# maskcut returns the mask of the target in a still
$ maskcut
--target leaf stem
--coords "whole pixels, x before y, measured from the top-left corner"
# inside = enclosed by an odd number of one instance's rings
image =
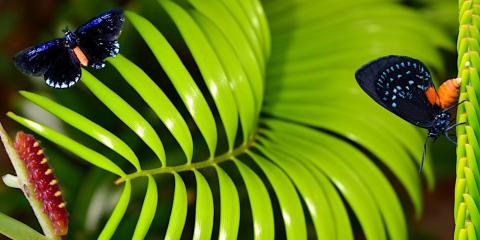
[[[150,175],[157,175],[165,173],[170,173],[187,171],[205,168],[223,162],[227,160],[231,160],[235,158],[239,155],[246,152],[247,150],[255,144],[255,139],[257,134],[254,134],[249,141],[232,150],[218,156],[201,161],[174,166],[166,166],[158,168],[143,170],[129,174],[116,180],[115,184],[119,185],[128,180],[132,180],[139,177],[146,177]]]

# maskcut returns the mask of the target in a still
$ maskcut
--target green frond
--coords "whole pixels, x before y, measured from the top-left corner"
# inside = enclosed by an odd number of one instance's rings
[[[378,106],[361,91],[354,78],[354,71],[366,62],[381,55],[400,54],[422,59],[438,72],[445,71],[438,48],[453,49],[454,45],[442,30],[425,20],[422,15],[393,1],[375,0],[266,0],[262,2],[258,0],[147,0],[152,12],[165,13],[182,44],[174,44],[167,27],[155,25],[158,15],[148,18],[132,11],[126,11],[126,22],[132,26],[130,34],[137,34],[152,56],[156,70],[164,72],[165,79],[157,79],[127,54],[108,59],[107,69],[119,74],[115,79],[103,79],[84,69],[81,81],[88,93],[96,98],[91,108],[103,107],[122,128],[138,138],[142,147],[132,145],[125,137],[94,121],[94,117],[83,114],[37,93],[21,91],[23,97],[84,134],[84,138],[76,138],[36,119],[25,118],[10,112],[9,117],[34,132],[100,169],[122,189],[110,216],[99,216],[104,222],[98,230],[100,240],[114,238],[125,226],[132,231],[126,238],[144,239],[151,233],[177,240],[182,234],[191,233],[195,239],[248,237],[248,229],[255,239],[271,239],[284,236],[289,239],[355,239],[350,210],[358,221],[367,239],[408,239],[405,209],[391,181],[398,181],[407,193],[418,217],[422,213],[421,181],[417,168],[421,158],[424,133]],[[479,128],[474,112],[479,111],[474,88],[479,75],[469,73],[478,58],[469,50],[472,65],[463,74],[472,81],[471,87],[463,84],[462,91],[475,96],[461,107],[468,124],[459,138],[459,152],[467,156],[458,160],[466,169],[476,164],[478,144],[474,139]],[[457,235],[467,236],[475,235],[477,216],[473,211],[477,196],[471,189],[478,180],[478,170],[465,171],[461,169],[462,178],[457,183],[456,199],[462,199],[455,207],[457,223],[463,222]],[[427,162],[424,172],[427,184],[432,189],[434,180],[431,163]],[[123,96],[111,82],[122,82],[135,96]],[[106,148],[103,152],[89,145],[88,138]],[[186,51],[191,56],[195,66],[191,66],[182,59]],[[132,97],[145,104],[140,110],[130,101]],[[168,83],[173,87],[168,90],[162,83]],[[458,48],[469,49],[464,43]],[[153,154],[143,153],[145,148]]]
[[[478,113],[480,112],[478,99],[479,95],[478,90],[480,86],[478,70],[480,67],[479,50],[479,43],[480,37],[478,33],[480,25],[478,21],[480,8],[477,1],[468,0],[464,1],[459,0],[459,32],[457,44],[458,58],[458,77],[462,77],[462,81],[459,101],[466,101],[459,105],[457,113],[457,123],[466,123],[457,127],[457,136],[458,140],[457,153],[457,178],[455,188],[455,203],[454,207],[455,225],[454,239],[477,239],[476,237],[480,232],[480,214],[478,208],[480,204],[480,174],[479,170],[480,150],[477,139],[480,135],[480,127]]]

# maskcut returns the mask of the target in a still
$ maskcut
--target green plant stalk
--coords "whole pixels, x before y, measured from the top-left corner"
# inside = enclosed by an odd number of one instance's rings
[[[0,212],[0,233],[12,239],[19,239],[42,240],[46,240],[50,239],[21,222],[6,215]]]
[[[115,181],[115,184],[120,184],[126,181],[132,180],[139,177],[144,177],[157,175],[165,173],[176,173],[185,171],[201,169],[206,167],[210,167],[227,160],[233,160],[239,155],[243,154],[255,144],[255,137],[252,137],[249,142],[241,145],[233,150],[223,154],[217,156],[212,159],[210,158],[202,161],[175,166],[170,166],[166,167],[143,170],[129,174],[120,178]]]
[[[478,116],[479,108],[478,98],[480,97],[480,81],[478,69],[480,69],[479,46],[480,34],[479,36],[480,18],[480,1],[476,0],[459,0],[459,34],[457,43],[458,59],[458,75],[462,80],[459,101],[466,101],[458,107],[457,116],[457,123],[465,122],[466,123],[457,127],[457,178],[455,188],[455,203],[454,207],[455,225],[454,239],[477,239],[476,236],[480,234],[480,217],[478,209],[480,202],[479,183],[480,185],[480,175],[477,162],[480,158],[480,149],[477,138],[480,137],[480,128]]]
[[[3,143],[17,175],[16,177],[18,186],[22,191],[29,202],[41,226],[43,231],[46,236],[52,239],[61,239],[55,235],[54,229],[49,217],[47,215],[43,210],[43,205],[34,195],[34,189],[33,184],[28,181],[28,175],[26,167],[23,161],[19,157],[16,151],[13,146],[12,142],[2,125],[0,123],[0,136]]]

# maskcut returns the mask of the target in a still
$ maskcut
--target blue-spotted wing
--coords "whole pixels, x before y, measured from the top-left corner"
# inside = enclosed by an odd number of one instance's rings
[[[392,55],[379,58],[361,67],[355,74],[358,83],[365,92],[378,103],[390,111],[413,124],[420,127],[427,128],[431,127],[435,116],[442,110],[437,106],[430,103],[425,92],[430,88],[434,87],[430,74],[426,66],[418,60],[410,57]]]

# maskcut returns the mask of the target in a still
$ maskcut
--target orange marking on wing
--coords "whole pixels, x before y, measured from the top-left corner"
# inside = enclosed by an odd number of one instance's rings
[[[438,97],[439,98],[436,91],[435,91],[434,87],[430,87],[425,91],[425,95],[426,95],[429,102],[433,105],[437,105],[438,101]]]
[[[77,46],[78,47],[73,48],[73,51],[75,55],[79,61],[81,65],[86,66],[88,65],[88,59],[81,49]]]

